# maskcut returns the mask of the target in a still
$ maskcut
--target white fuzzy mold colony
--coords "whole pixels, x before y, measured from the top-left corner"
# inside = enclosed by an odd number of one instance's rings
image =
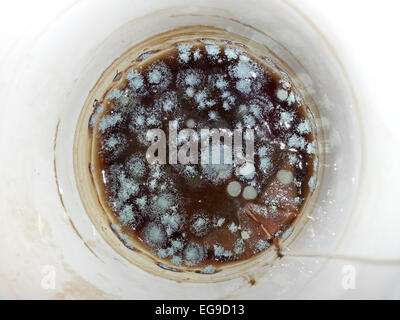
[[[307,181],[300,181],[297,176],[306,176],[307,167],[318,167],[314,158],[317,144],[312,139],[312,123],[302,113],[302,101],[287,76],[281,77],[265,66],[265,62],[274,67],[272,60],[265,58],[263,62],[252,57],[245,49],[206,40],[202,45],[181,43],[164,58],[146,63],[146,56],[140,57],[141,66],[127,70],[121,78],[119,87],[110,89],[102,102],[97,104],[88,126],[93,128],[99,143],[98,154],[103,167],[102,178],[108,203],[123,228],[117,232],[123,235],[127,247],[133,247],[127,234],[141,242],[159,258],[175,266],[202,267],[198,272],[209,275],[217,271],[212,263],[240,260],[267,249],[272,243],[271,234],[279,236],[290,223],[291,209],[295,216],[305,196],[303,182],[312,191],[316,186],[316,176],[308,177]],[[224,155],[231,153],[235,159],[243,159],[247,139],[253,138],[249,133],[243,134],[243,146],[232,149],[222,138],[219,149],[209,148],[209,163],[169,164],[149,164],[146,159],[146,151],[156,138],[150,129],[162,129],[168,142],[169,121],[174,121],[176,130],[187,129],[198,130],[195,135],[181,134],[176,142],[178,147],[184,146],[192,139],[197,142],[202,136],[199,130],[203,129],[253,130],[255,155],[252,161],[223,163]],[[262,217],[266,223],[263,227],[249,223],[255,217]],[[211,163],[217,151],[221,163]],[[278,230],[274,221],[281,221]],[[247,212],[252,212],[252,219],[246,216]]]
[[[170,69],[165,65],[166,64],[161,62],[152,65],[147,72],[146,76],[149,84],[150,90],[154,93],[164,90],[168,87],[172,80],[172,77]]]

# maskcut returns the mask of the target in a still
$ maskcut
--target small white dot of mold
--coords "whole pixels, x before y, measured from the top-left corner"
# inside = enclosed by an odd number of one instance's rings
[[[248,187],[245,187],[242,194],[244,199],[249,200],[254,200],[257,196],[257,192],[255,188],[251,186],[246,186]]]
[[[282,88],[287,90],[291,88],[291,84],[287,81],[285,80],[281,80],[279,81],[282,87]]]
[[[311,133],[311,126],[309,120],[306,119],[300,123],[297,127],[297,131],[301,134]]]
[[[296,100],[295,96],[293,92],[289,92],[291,93],[288,95],[287,101],[289,106],[291,106],[294,102],[295,104]]]
[[[289,154],[289,161],[290,165],[295,165],[297,161],[297,156],[295,154],[291,154],[290,156]]]
[[[237,230],[241,228],[239,227],[238,227],[233,221],[229,226],[228,228],[230,232],[231,231],[233,233],[239,231]]]
[[[206,274],[212,274],[216,272],[216,268],[214,266],[210,265],[206,267],[201,271],[201,273]]]
[[[260,159],[260,169],[262,170],[266,170],[272,167],[272,163],[270,158],[269,157],[265,157]]]
[[[286,90],[280,89],[278,91],[277,89],[276,95],[279,100],[283,101],[287,99],[288,97],[288,92]]]
[[[205,47],[208,54],[214,56],[218,55],[220,52],[220,47],[216,45],[206,45]]]
[[[200,49],[196,49],[193,55],[194,56],[194,60],[196,61],[201,58],[201,56]]]
[[[215,111],[211,111],[210,110],[209,115],[210,120],[214,120],[218,119],[218,113]]]
[[[186,93],[188,97],[193,97],[195,93],[194,89],[193,87],[189,87],[186,89]]]
[[[162,75],[160,71],[158,70],[154,70],[150,72],[148,76],[148,79],[150,83],[156,84],[160,83]]]
[[[124,96],[121,96],[119,100],[122,105],[125,106],[129,103],[129,98],[127,96],[123,95]]]
[[[215,83],[216,88],[220,89],[221,90],[225,89],[227,87],[228,83],[223,78],[223,76],[218,76],[218,77]],[[224,99],[226,94],[226,93],[224,92],[222,96]]]
[[[290,184],[293,180],[294,177],[293,176],[292,172],[287,170],[279,170],[277,174],[277,178],[281,184],[285,185]]]
[[[281,112],[280,117],[280,122],[285,123],[290,123],[293,119],[293,114],[289,112]]]
[[[117,99],[121,97],[122,93],[118,88],[116,88],[112,90],[108,95],[106,99],[109,100],[113,99]]]
[[[243,61],[247,62],[251,60],[250,59],[247,55],[243,54],[242,53],[239,57],[240,60]]]
[[[225,54],[229,60],[234,59],[236,59],[238,56],[237,51],[235,49],[229,48],[225,48],[224,51]]]
[[[240,79],[236,84],[236,89],[243,93],[245,93],[247,94],[251,92],[251,83],[249,79]]]
[[[250,236],[248,232],[244,231],[242,231],[241,234],[242,239],[246,240],[250,238]]]
[[[228,194],[233,197],[237,197],[240,193],[241,191],[241,187],[240,183],[236,181],[233,181],[228,184],[227,189]]]
[[[187,63],[190,59],[191,50],[192,46],[188,44],[180,44],[178,45],[179,57],[181,62]]]
[[[196,73],[192,72],[194,73],[188,73],[190,74],[186,75],[185,80],[186,85],[193,86],[198,85],[200,81],[199,77]]]
[[[194,128],[196,125],[195,121],[192,119],[188,119],[186,123],[186,126],[189,128]]]

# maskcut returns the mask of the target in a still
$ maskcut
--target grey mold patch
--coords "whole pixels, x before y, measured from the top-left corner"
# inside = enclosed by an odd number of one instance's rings
[[[205,256],[205,250],[199,245],[195,243],[189,243],[184,250],[183,254],[184,258],[184,263],[188,266],[195,266],[202,262],[204,260]]]
[[[215,266],[209,265],[207,266],[203,269],[200,271],[200,273],[205,274],[212,274],[216,273],[216,268],[214,267]]]

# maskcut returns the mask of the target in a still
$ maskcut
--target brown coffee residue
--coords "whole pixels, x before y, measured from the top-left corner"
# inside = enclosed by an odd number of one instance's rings
[[[311,123],[301,97],[289,78],[273,69],[266,59],[256,58],[247,48],[222,41],[199,41],[178,44],[158,54],[155,58],[149,54],[140,58],[141,63],[117,74],[103,101],[95,101],[94,111],[89,123],[94,145],[92,174],[100,184],[101,196],[119,222],[119,236],[126,246],[134,248],[129,239],[134,239],[165,264],[161,264],[161,268],[202,267],[202,273],[214,273],[218,265],[247,259],[277,244],[298,216],[315,185],[316,142]],[[147,135],[148,129],[161,129],[168,134],[170,121],[175,121],[178,131],[184,129],[255,129],[255,153],[254,164],[152,164],[147,163],[145,154],[152,142]],[[183,136],[178,141],[178,147],[184,145],[187,137]]]

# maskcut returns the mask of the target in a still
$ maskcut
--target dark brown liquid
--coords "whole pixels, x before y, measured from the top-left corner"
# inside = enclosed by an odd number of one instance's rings
[[[117,89],[110,90],[105,99],[99,104],[96,112],[99,116],[96,122],[91,119],[97,155],[95,174],[103,180],[103,195],[112,211],[119,220],[125,234],[133,235],[156,256],[172,264],[192,267],[214,265],[224,262],[246,259],[266,249],[285,232],[300,212],[305,200],[314,186],[313,163],[315,156],[315,143],[310,124],[300,98],[290,82],[242,49],[231,46],[207,44],[187,45],[183,44],[154,60],[147,62],[137,69],[126,70]],[[145,154],[152,142],[146,139],[146,130],[157,128],[164,130],[168,137],[169,121],[177,121],[179,130],[190,127],[199,132],[203,129],[224,128],[232,130],[236,128],[253,128],[255,133],[255,171],[235,168],[235,165],[173,164],[151,165],[147,163]],[[241,190],[239,195],[228,191],[228,186],[234,181],[240,182]],[[245,186],[252,192],[246,195]]]

